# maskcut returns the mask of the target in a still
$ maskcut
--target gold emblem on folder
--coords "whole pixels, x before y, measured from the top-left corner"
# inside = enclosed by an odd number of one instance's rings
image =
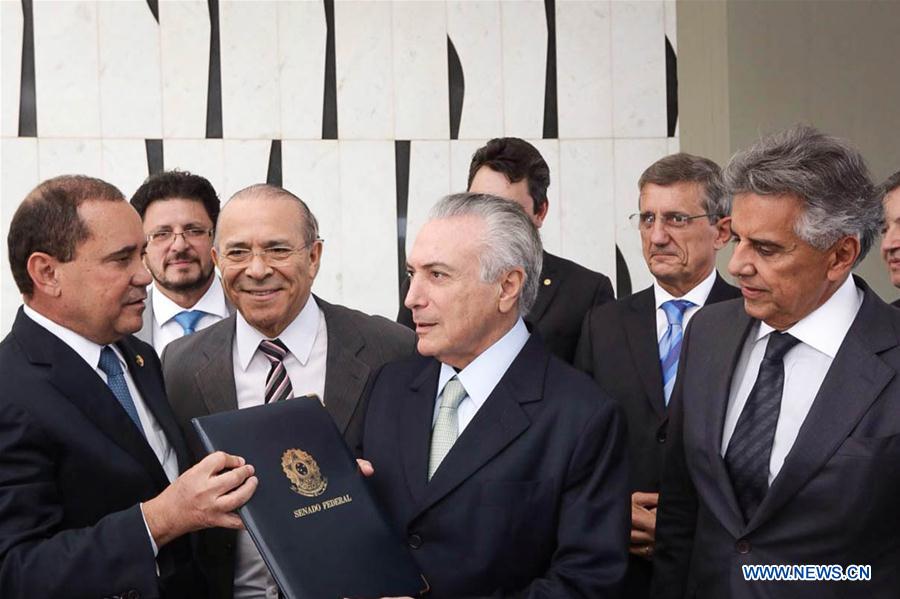
[[[285,474],[292,484],[291,489],[301,495],[308,497],[315,497],[321,495],[327,488],[327,478],[323,477],[317,463],[311,455],[299,449],[287,449],[282,456],[282,467]]]

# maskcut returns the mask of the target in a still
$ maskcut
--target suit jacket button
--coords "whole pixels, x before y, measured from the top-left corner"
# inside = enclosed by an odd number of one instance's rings
[[[420,535],[416,534],[411,534],[408,538],[408,545],[413,549],[417,549],[421,547],[423,541]]]
[[[658,443],[662,444],[666,442],[667,436],[666,431],[667,430],[663,429],[657,432],[656,439]]]
[[[748,554],[751,550],[751,546],[748,540],[742,539],[737,542],[735,547],[738,553],[743,554]]]
[[[137,590],[133,589],[126,591],[122,596],[123,599],[140,599],[140,594]]]

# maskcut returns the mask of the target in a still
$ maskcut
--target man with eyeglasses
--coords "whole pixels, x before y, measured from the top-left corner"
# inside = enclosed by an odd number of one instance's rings
[[[132,196],[131,203],[141,216],[147,241],[145,263],[155,282],[148,291],[147,307],[143,316],[143,326],[137,337],[152,345],[159,355],[172,340],[205,328],[225,318],[233,312],[215,272],[211,254],[212,238],[220,208],[217,194],[207,179],[191,173],[177,170],[151,175]]]
[[[256,184],[236,193],[225,205],[220,216],[212,256],[221,273],[224,290],[237,309],[237,313],[208,328],[169,344],[163,356],[164,373],[171,404],[193,450],[200,452],[189,422],[194,417],[313,394],[320,398],[351,448],[360,446],[365,405],[362,394],[374,373],[384,364],[415,352],[415,335],[406,328],[389,320],[328,303],[310,293],[321,263],[323,247],[315,217],[301,199],[279,187]],[[200,559],[215,598],[258,599],[276,596],[278,589],[248,534],[218,528],[200,536]]]
[[[622,300],[591,309],[584,322],[574,364],[592,375],[602,388],[623,406],[628,423],[632,493],[632,531],[625,597],[641,598],[649,596],[656,513],[668,418],[668,404],[675,381],[682,333],[688,322],[703,305],[741,296],[739,290],[727,284],[715,270],[715,255],[729,240],[729,204],[723,196],[719,165],[705,158],[681,153],[662,158],[645,170],[639,181],[639,212],[629,218],[640,232],[644,257],[656,282],[650,287]]]

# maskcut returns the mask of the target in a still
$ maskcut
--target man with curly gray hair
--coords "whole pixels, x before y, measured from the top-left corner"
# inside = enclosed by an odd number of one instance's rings
[[[847,143],[804,125],[763,138],[731,159],[722,176],[732,201],[733,256],[728,269],[738,282],[744,298],[704,308],[690,324],[684,338],[670,424],[670,446],[660,499],[652,597],[802,598],[837,592],[822,579],[840,580],[840,597],[890,597],[900,586],[900,519],[883,515],[895,513],[900,471],[894,467],[900,441],[900,315],[850,271],[871,249],[882,222],[881,206],[860,153]],[[835,566],[809,575],[817,582],[799,583],[791,564],[826,564]],[[763,569],[774,565],[789,567],[773,571]]]
[[[629,518],[624,423],[614,405],[589,378],[555,356],[523,320],[534,301],[541,268],[541,243],[535,226],[518,204],[491,195],[466,193],[446,197],[437,204],[416,239],[407,262],[411,285],[405,300],[416,324],[419,356],[384,366],[373,384],[365,424],[363,455],[374,467],[373,486],[397,532],[405,537],[435,599],[454,597],[616,597],[624,575]]]

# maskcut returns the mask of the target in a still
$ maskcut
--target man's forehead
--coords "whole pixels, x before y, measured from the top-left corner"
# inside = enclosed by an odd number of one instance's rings
[[[478,240],[485,225],[482,219],[476,216],[457,216],[449,218],[429,220],[422,228],[417,236],[409,257],[410,264],[417,263],[421,265],[432,263],[439,263],[453,264],[476,250]]]

